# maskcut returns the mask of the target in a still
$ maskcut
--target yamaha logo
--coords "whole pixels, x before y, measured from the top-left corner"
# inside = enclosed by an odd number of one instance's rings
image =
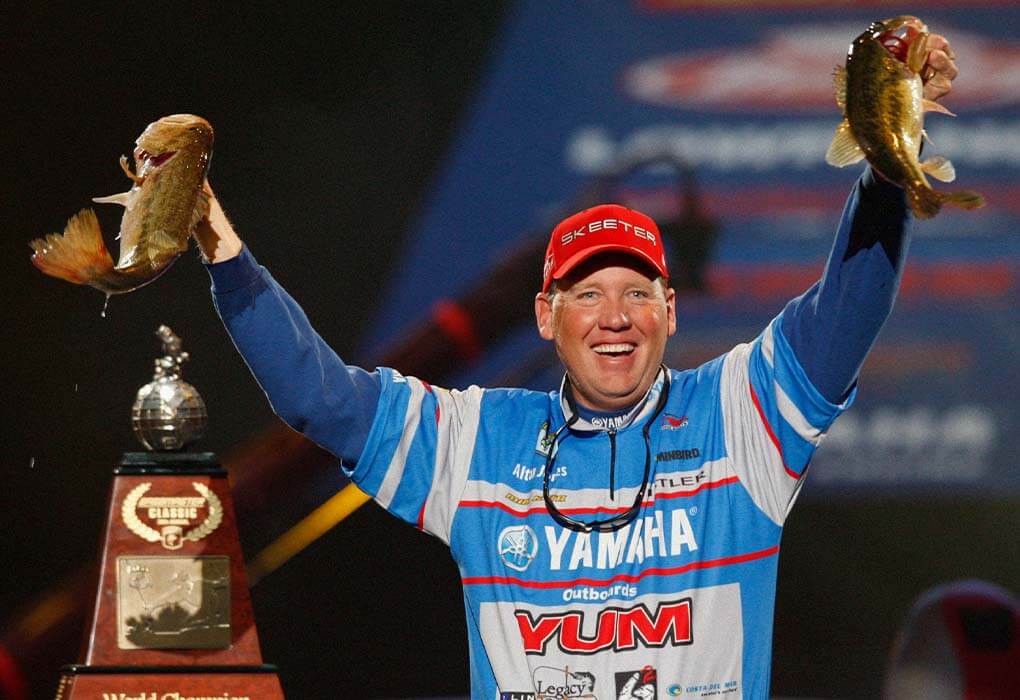
[[[538,541],[534,532],[528,525],[507,527],[500,534],[498,538],[498,553],[502,561],[507,567],[516,571],[525,571],[531,564],[538,552]]]

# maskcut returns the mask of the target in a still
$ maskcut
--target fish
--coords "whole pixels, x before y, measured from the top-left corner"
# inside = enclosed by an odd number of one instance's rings
[[[929,30],[918,17],[903,15],[873,23],[851,43],[844,67],[838,67],[834,74],[836,101],[844,114],[826,154],[826,163],[841,168],[866,159],[877,172],[906,191],[911,208],[918,218],[927,219],[936,215],[945,204],[968,210],[984,206],[984,198],[975,191],[965,190],[948,193],[932,189],[926,174],[944,182],[954,181],[956,173],[953,164],[943,156],[934,156],[920,161],[920,150],[924,138],[923,117],[929,111],[956,116],[942,105],[923,97],[922,71],[927,68]]]
[[[31,241],[33,265],[45,274],[76,284],[89,285],[109,295],[128,293],[149,284],[166,272],[189,247],[189,238],[200,221],[209,214],[209,197],[203,188],[211,157],[214,134],[212,126],[203,118],[189,114],[175,114],[160,118],[146,127],[135,142],[133,173],[125,155],[120,157],[120,167],[133,184],[128,191],[109,196],[92,198],[94,202],[123,205],[124,209],[119,231],[120,253],[116,266],[104,241],[97,216],[91,208],[83,209],[69,219],[62,234],[51,233]]]

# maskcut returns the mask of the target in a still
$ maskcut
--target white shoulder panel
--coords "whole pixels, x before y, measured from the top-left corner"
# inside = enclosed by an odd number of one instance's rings
[[[749,375],[749,362],[753,345],[742,343],[729,352],[723,362],[720,391],[725,447],[731,467],[747,490],[755,504],[775,523],[781,525],[786,517],[789,505],[799,486],[799,480],[787,471],[781,453],[754,398]]]
[[[437,388],[435,392],[439,408],[436,459],[432,485],[424,505],[421,524],[423,529],[449,544],[450,532],[454,515],[467,479],[475,447],[484,390],[475,385],[464,391],[453,391]]]

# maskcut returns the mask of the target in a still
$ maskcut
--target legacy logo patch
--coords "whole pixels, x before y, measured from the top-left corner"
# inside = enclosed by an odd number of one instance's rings
[[[596,676],[590,672],[573,670],[568,667],[561,669],[548,666],[539,666],[533,673],[532,678],[535,690],[535,700],[560,700],[564,699],[595,700],[594,692],[596,683]]]

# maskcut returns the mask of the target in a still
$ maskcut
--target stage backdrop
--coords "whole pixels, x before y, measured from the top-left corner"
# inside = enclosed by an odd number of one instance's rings
[[[693,267],[681,304],[681,332],[671,345],[671,364],[692,365],[750,337],[819,271],[845,194],[857,173],[823,166],[823,154],[838,119],[828,82],[845,44],[872,19],[905,11],[901,3],[726,2],[727,11],[689,3],[527,2],[463,1],[415,4],[343,2],[323,6],[135,3],[116,8],[11,2],[0,12],[6,93],[0,115],[5,161],[0,325],[5,449],[0,505],[5,575],[0,591],[0,628],[16,620],[44,627],[67,601],[54,591],[95,558],[113,463],[136,445],[127,420],[136,389],[151,378],[158,324],[173,326],[193,356],[184,376],[204,393],[211,417],[210,434],[196,447],[225,454],[271,420],[269,408],[210,307],[207,276],[192,251],[152,287],[113,300],[104,319],[101,294],[46,278],[29,265],[27,240],[60,227],[91,196],[123,191],[127,183],[116,162],[145,124],[163,114],[188,111],[208,117],[218,131],[211,180],[247,244],[301,303],[328,342],[357,363],[373,364],[428,314],[431,301],[460,295],[490,280],[491,266],[528,241],[541,247],[558,215],[593,195],[624,199],[670,221],[686,188],[676,173],[694,167],[704,216],[715,222],[680,240]],[[1016,44],[1020,14],[1013,2],[952,4],[928,1],[913,9],[955,41],[963,74],[948,104],[960,117],[931,116],[932,151],[953,157],[963,185],[984,191],[991,204],[979,213],[945,214],[917,231],[906,289],[864,375],[860,402],[830,437],[784,535],[777,614],[773,689],[783,695],[875,697],[894,631],[917,593],[948,578],[981,577],[1020,592],[1014,540],[1020,509],[1008,457],[1015,450],[1016,202],[1018,148]],[[459,574],[442,545],[369,505],[253,589],[265,659],[280,665],[290,698],[462,695],[469,685]],[[530,294],[502,291],[522,319],[496,347],[443,383],[556,383],[555,361],[527,323]],[[345,483],[336,469],[285,494],[269,492],[240,525],[247,554],[253,554]],[[33,699],[52,698],[59,666],[75,658],[77,635],[26,670],[37,677]],[[120,212],[108,205],[98,209],[110,244]],[[538,264],[527,271],[526,288],[538,288]],[[487,77],[475,91],[475,67],[484,63]],[[410,229],[400,261],[394,249]]]
[[[831,79],[851,40],[875,18],[902,12],[900,4],[871,2],[849,11],[844,3],[762,3],[771,10],[710,9],[705,3],[676,1],[555,3],[522,1],[512,15],[491,70],[404,251],[363,348],[372,357],[420,320],[424,304],[462,295],[483,283],[491,268],[527,241],[542,241],[560,216],[592,199],[619,199],[665,221],[676,217],[688,184],[676,173],[693,168],[704,213],[717,224],[716,237],[701,241],[703,292],[681,292],[679,332],[666,359],[674,367],[700,362],[756,335],[766,322],[819,275],[843,201],[861,167],[835,169],[823,161],[839,116]],[[821,494],[1016,491],[1020,483],[1015,457],[1020,445],[1017,284],[1020,218],[1020,119],[1015,108],[1020,98],[1020,9],[1009,3],[928,2],[917,10],[933,31],[950,37],[962,72],[946,105],[960,116],[928,115],[929,153],[945,154],[956,164],[959,179],[938,189],[973,188],[985,194],[989,206],[977,212],[947,211],[917,226],[900,299],[864,371],[858,404],[834,429],[815,463],[805,498]],[[548,389],[559,381],[556,359],[527,323],[460,376],[464,383],[515,382]],[[670,251],[678,269],[688,249]],[[540,270],[529,270],[537,291]]]

